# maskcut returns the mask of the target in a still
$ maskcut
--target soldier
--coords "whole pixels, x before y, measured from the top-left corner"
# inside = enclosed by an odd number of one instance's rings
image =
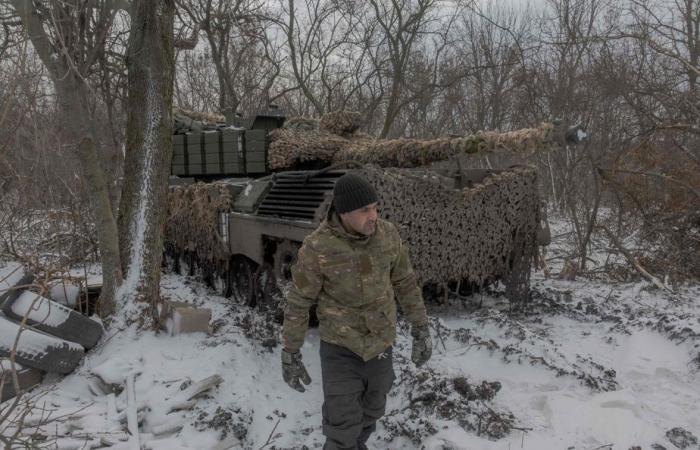
[[[311,380],[303,364],[300,351],[308,325],[310,306],[317,305],[321,343],[320,349],[324,400],[322,409],[323,432],[326,437],[324,450],[347,449],[367,449],[365,444],[376,427],[376,422],[385,412],[386,397],[395,379],[392,361],[392,347],[396,334],[396,298],[412,327],[412,360],[419,367],[431,357],[432,346],[422,294],[411,266],[407,249],[393,224],[378,217],[376,191],[363,177],[349,173],[339,178],[334,188],[333,206],[326,220],[305,239],[292,270],[293,284],[288,295],[284,319],[282,360],[283,378],[294,389],[305,392],[301,382],[308,385]]]

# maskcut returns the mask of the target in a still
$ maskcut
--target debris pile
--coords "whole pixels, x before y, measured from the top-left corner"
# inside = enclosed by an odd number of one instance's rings
[[[402,368],[400,384],[408,389],[397,390],[390,395],[404,396],[405,400],[401,402],[403,408],[390,411],[380,420],[392,440],[398,436],[408,437],[418,446],[429,436],[438,432],[436,421],[455,421],[466,431],[491,439],[499,439],[507,436],[515,425],[516,419],[512,412],[499,410],[490,404],[500,389],[500,383],[484,381],[478,384],[472,384],[465,377],[450,378],[429,368],[416,371]],[[397,357],[398,365],[411,364]]]
[[[696,437],[690,432],[680,427],[676,427],[666,432],[666,436],[676,448],[683,449],[697,447],[698,441]]]
[[[200,412],[194,424],[196,428],[201,431],[214,429],[219,432],[218,440],[224,441],[232,435],[238,442],[245,442],[248,433],[248,429],[253,420],[252,415],[248,412],[244,412],[239,408],[226,408],[218,407],[210,419],[209,413],[205,411]]]

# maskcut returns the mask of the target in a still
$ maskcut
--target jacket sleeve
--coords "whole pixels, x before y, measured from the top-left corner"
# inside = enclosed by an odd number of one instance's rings
[[[317,253],[306,239],[299,251],[297,260],[291,269],[293,282],[287,296],[287,305],[285,309],[283,327],[283,344],[285,349],[291,352],[298,351],[303,344],[308,325],[310,307],[316,303],[318,295],[322,287],[322,276],[319,265]]]
[[[391,280],[393,289],[396,297],[404,313],[412,326],[419,326],[427,323],[427,315],[422,295],[422,291],[418,283],[418,278],[411,265],[407,246],[402,241],[397,230],[394,228],[393,238],[398,251],[391,270]]]

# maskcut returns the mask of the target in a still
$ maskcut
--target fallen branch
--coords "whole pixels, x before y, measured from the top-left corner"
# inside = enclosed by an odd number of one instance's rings
[[[138,423],[137,408],[135,396],[135,388],[134,373],[128,375],[126,380],[127,400],[128,404],[127,409],[127,415],[128,431],[130,435],[129,446],[132,450],[140,450]]]
[[[183,391],[178,393],[168,402],[168,406],[166,408],[167,413],[190,408],[196,404],[196,397],[214,387],[218,386],[223,380],[219,375],[214,375],[193,384]]]
[[[674,293],[672,289],[664,284],[661,280],[648,272],[631,253],[630,251],[626,249],[620,241],[607,227],[603,226],[604,231],[605,231],[614,247],[623,254],[628,261],[636,270],[640,275],[652,283],[657,287],[670,293]]]
[[[277,428],[279,424],[281,419],[278,419],[268,437],[266,442],[258,449],[262,450],[269,445],[273,443],[277,436],[274,435],[275,431]]]

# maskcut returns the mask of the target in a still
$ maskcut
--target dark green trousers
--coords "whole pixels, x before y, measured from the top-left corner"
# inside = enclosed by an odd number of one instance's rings
[[[323,434],[327,437],[323,450],[350,450],[363,449],[365,443],[376,427],[376,421],[384,415],[387,395],[391,389],[395,376],[393,368],[392,350],[391,346],[378,356],[366,362],[360,357],[344,347],[327,343],[322,341],[320,348],[324,401],[322,409],[323,421]]]

